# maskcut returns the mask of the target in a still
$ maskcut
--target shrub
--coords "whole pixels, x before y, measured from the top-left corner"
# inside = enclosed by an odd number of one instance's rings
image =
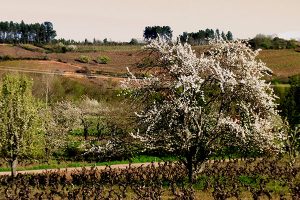
[[[76,60],[82,63],[90,63],[91,59],[90,57],[85,55],[82,55]]]
[[[81,149],[81,143],[79,142],[70,142],[67,146],[64,151],[65,155],[65,157],[76,159],[76,157],[81,156],[82,152],[83,154],[83,149]]]
[[[157,63],[157,58],[151,57],[146,57],[144,58],[138,63],[137,64],[138,67],[153,67],[159,65],[158,61]]]
[[[62,48],[61,46],[61,51],[62,53],[66,53],[67,51],[67,49],[64,45]]]
[[[67,51],[76,51],[78,49],[76,45],[67,45],[66,47]]]
[[[96,58],[96,62],[100,64],[107,64],[110,60],[111,59],[107,56],[99,56]]]
[[[43,53],[44,51],[45,50],[41,48],[31,44],[19,44],[18,46],[26,50],[34,52],[39,52]]]
[[[133,37],[129,43],[129,44],[133,45],[137,45],[138,44],[138,40],[134,38]]]
[[[0,61],[8,61],[16,59],[15,58],[9,55],[2,55],[4,56],[0,56]]]

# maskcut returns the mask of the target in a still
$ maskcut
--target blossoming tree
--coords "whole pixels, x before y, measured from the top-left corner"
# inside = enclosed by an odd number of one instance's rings
[[[45,133],[44,137],[46,160],[49,160],[51,155],[56,151],[66,146],[69,140],[68,133],[74,128],[79,126],[79,121],[80,111],[72,102],[68,101],[61,101],[63,102],[58,102],[54,104],[51,108],[45,108],[40,111],[40,116],[43,120],[42,127],[43,132]]]
[[[177,156],[187,168],[191,182],[194,174],[210,156],[218,150],[227,146],[239,146],[243,148],[257,148],[262,151],[274,152],[281,149],[281,134],[275,131],[274,126],[280,119],[276,111],[275,97],[272,88],[262,78],[272,72],[263,63],[255,59],[259,51],[253,51],[243,41],[222,41],[212,43],[209,51],[197,57],[190,45],[178,43],[171,44],[160,40],[154,40],[146,47],[158,52],[164,66],[152,75],[142,80],[133,76],[124,82],[124,87],[128,89],[134,88],[143,93],[151,103],[146,104],[143,111],[136,114],[140,120],[140,130],[132,134],[133,137],[140,140],[146,149],[163,149]]]
[[[102,110],[100,105],[98,101],[94,99],[91,99],[87,97],[84,97],[81,101],[77,108],[79,111],[79,117],[82,127],[83,125],[83,129],[84,139],[87,140],[88,138],[88,130],[92,123],[91,118],[96,116],[101,113],[99,112]]]

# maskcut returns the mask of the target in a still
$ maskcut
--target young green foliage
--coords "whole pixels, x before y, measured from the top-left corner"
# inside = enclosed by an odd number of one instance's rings
[[[3,156],[7,159],[10,164],[12,171],[12,175],[15,176],[16,174],[16,168],[19,157],[23,156],[30,155],[34,147],[37,143],[34,142],[39,136],[36,135],[37,131],[36,129],[37,121],[37,106],[34,98],[31,91],[32,83],[29,79],[24,76],[18,75],[7,75],[4,76],[1,88],[0,101],[0,132],[1,136],[0,141],[1,152]]]

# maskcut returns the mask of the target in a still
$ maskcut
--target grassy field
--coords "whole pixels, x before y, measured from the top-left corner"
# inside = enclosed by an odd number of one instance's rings
[[[272,69],[275,76],[276,77],[280,79],[285,79],[291,76],[295,75],[300,74],[300,52],[297,52],[293,50],[263,50],[258,57],[260,59],[267,64],[267,66],[271,68]]]

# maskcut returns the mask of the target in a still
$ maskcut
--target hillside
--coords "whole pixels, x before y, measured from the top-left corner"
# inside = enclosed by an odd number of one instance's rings
[[[154,63],[156,61],[150,58],[149,59],[149,54],[142,50],[142,46],[87,46],[83,45],[79,46],[75,52],[55,53],[57,46],[44,46],[43,48],[30,45],[17,45],[17,46],[2,44],[0,47],[0,69],[2,74],[5,71],[18,71],[28,73],[34,73],[64,75],[75,80],[79,80],[83,83],[87,81],[102,86],[109,82],[111,83],[107,87],[112,87],[117,86],[120,81],[127,75],[127,66],[132,71],[136,73],[143,73],[141,66],[148,66]],[[293,50],[262,50],[258,58],[267,64],[273,71],[273,78],[284,80],[293,75],[300,74],[300,53]],[[97,58],[102,56],[109,58],[108,64],[98,64],[96,61]],[[198,54],[204,51],[209,47],[201,46],[193,47],[197,54]],[[88,63],[79,62],[81,56],[84,56],[90,59]]]
[[[300,74],[300,52],[297,52],[293,50],[263,50],[258,57],[260,59],[267,64],[267,66],[271,68],[272,69],[274,74],[273,76],[279,79],[283,79],[284,80],[291,76],[295,75]]]

